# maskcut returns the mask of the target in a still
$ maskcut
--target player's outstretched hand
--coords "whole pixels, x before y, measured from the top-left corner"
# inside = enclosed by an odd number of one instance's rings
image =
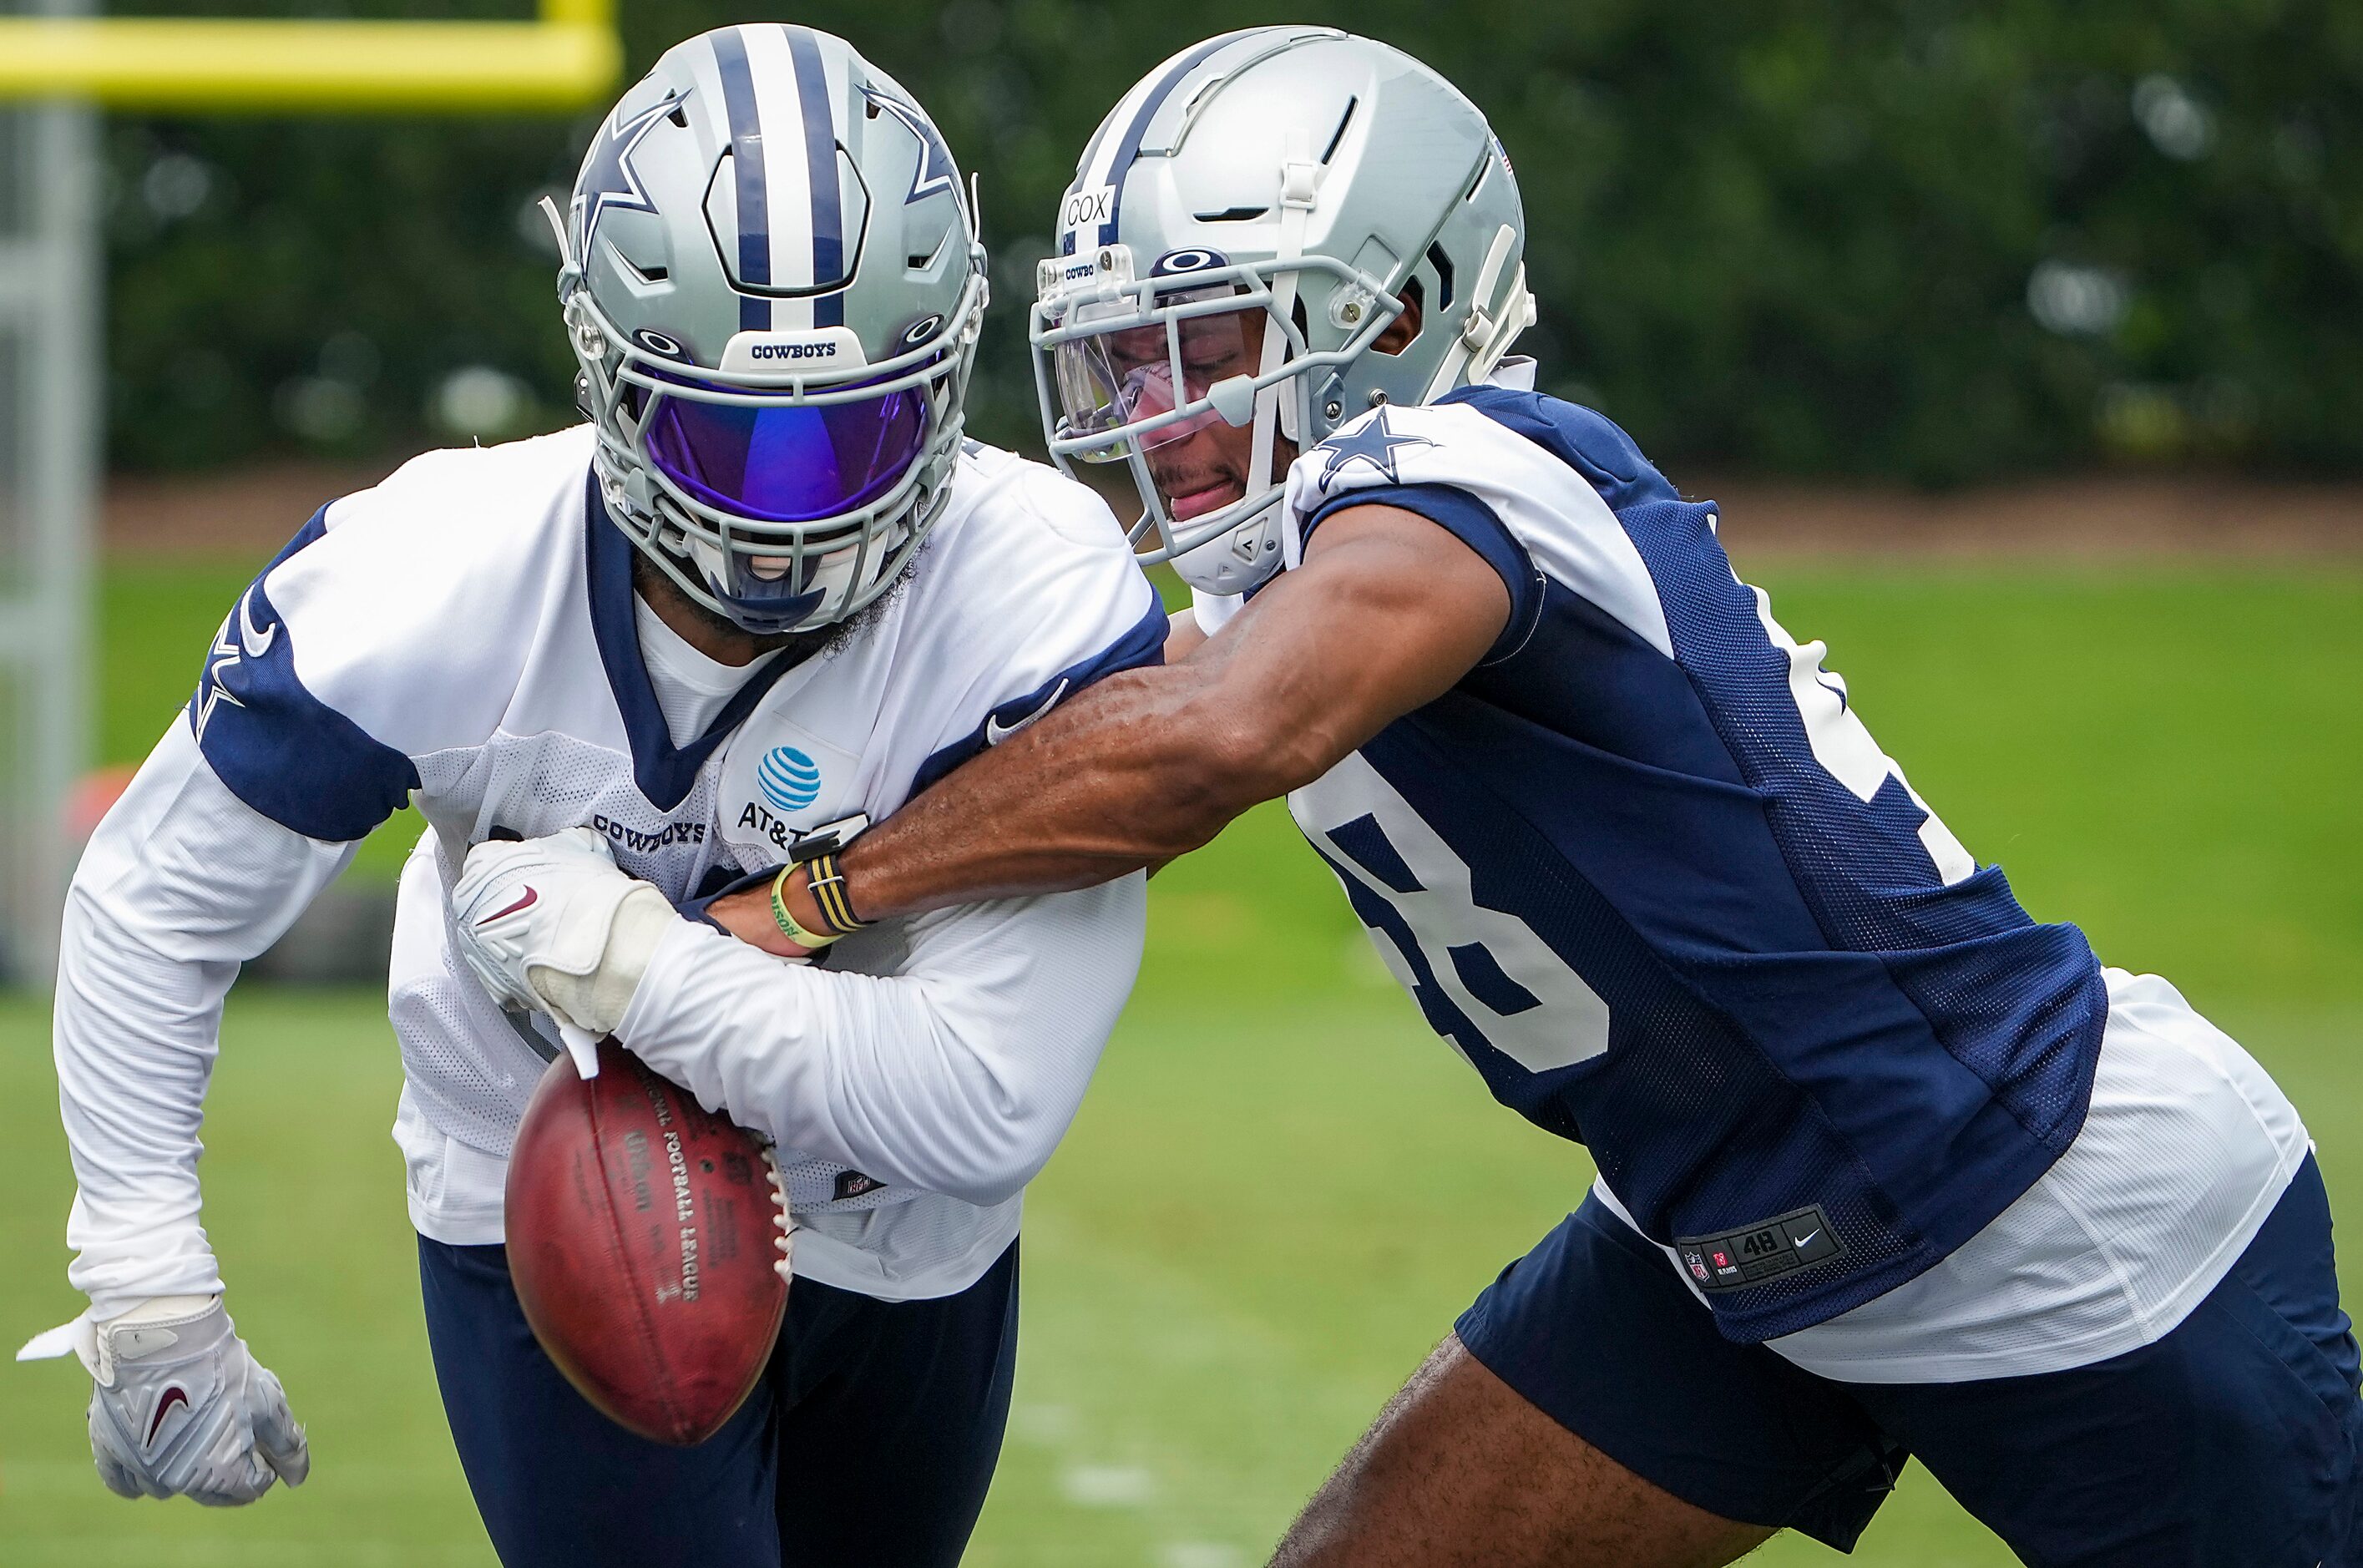
[[[83,1318],[34,1340],[18,1359],[74,1352],[94,1381],[87,1423],[96,1470],[108,1488],[125,1497],[184,1496],[209,1507],[252,1503],[283,1478],[291,1486],[302,1484],[309,1473],[309,1450],[278,1379],[255,1360],[216,1296],[153,1298],[100,1324]]]
[[[660,891],[617,868],[605,837],[580,826],[541,839],[483,843],[470,852],[449,900],[461,956],[494,999],[510,1007],[544,1012],[596,1038],[612,1033],[620,1022],[657,942],[679,918]]]

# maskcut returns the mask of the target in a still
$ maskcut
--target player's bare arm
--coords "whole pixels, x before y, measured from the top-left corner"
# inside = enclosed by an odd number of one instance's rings
[[[1281,1542],[1276,1564],[1701,1567],[1730,1561],[1779,1528],[1851,1550],[1911,1454],[2026,1561],[2096,1562],[2139,1551],[2222,1568],[2354,1561],[2363,1358],[2338,1307],[2325,1191],[2299,1114],[2258,1065],[2161,980],[2105,968],[2075,926],[2037,921],[1904,780],[1837,679],[1732,569],[1714,503],[1688,499],[1607,417],[1536,390],[1536,366],[1505,352],[1534,315],[1521,261],[1525,219],[1508,158],[1467,95],[1383,44],[1279,27],[1213,39],[1168,61],[1121,99],[1079,163],[1028,330],[1051,456],[1128,473],[1142,506],[1132,537],[1196,595],[1166,670],[1138,672],[946,779],[827,867],[782,878],[788,933],[984,893],[1088,880],[1187,851],[1251,802],[1280,793],[1430,1025],[1509,1109],[1592,1151],[1603,1176],[1589,1197],[1483,1291]]]
[[[1273,582],[1217,635],[1194,641],[1180,662],[1114,676],[958,771],[853,845],[842,861],[860,917],[870,920],[984,898],[1085,887],[1173,858],[1206,843],[1240,812],[1317,778],[1389,722],[1451,688],[1499,637],[1511,606],[1501,578],[1474,551],[1423,516],[1374,505],[1343,510],[1324,522],[1308,545],[1304,568]],[[782,937],[764,888],[717,902],[713,915],[735,934],[777,952],[797,951]]]
[[[1164,660],[1169,664],[1178,662],[1193,652],[1206,640],[1206,632],[1197,620],[1193,610],[1186,608],[1173,613],[1170,619],[1168,635],[1164,647]]]

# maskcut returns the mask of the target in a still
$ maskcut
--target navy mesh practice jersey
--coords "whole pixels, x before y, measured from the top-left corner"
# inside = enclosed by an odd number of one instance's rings
[[[1335,871],[1387,964],[1499,1099],[1542,1127],[1589,1145],[1610,1187],[1649,1237],[1675,1248],[1731,1339],[1759,1340],[1820,1322],[1917,1275],[1987,1224],[2042,1174],[2081,1127],[2108,1006],[2099,964],[2077,929],[2033,921],[1995,867],[1977,865],[1878,747],[1815,644],[1797,645],[1728,564],[1712,503],[1685,502],[1616,426],[1594,412],[1547,396],[1492,384],[1458,391],[1432,406],[1378,408],[1301,458],[1290,474],[1290,518],[1303,538],[1340,507],[1376,502],[1423,514],[1476,550],[1503,577],[1514,608],[1496,646],[1449,693],[1396,721],[1290,802],[1297,822]]]

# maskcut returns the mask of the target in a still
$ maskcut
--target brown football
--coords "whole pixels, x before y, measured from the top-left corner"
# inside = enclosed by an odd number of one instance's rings
[[[772,1166],[760,1141],[606,1040],[598,1045],[599,1075],[585,1081],[563,1054],[543,1073],[517,1130],[505,1184],[507,1262],[526,1318],[544,1351],[594,1407],[630,1430],[664,1444],[692,1445],[715,1434],[744,1401],[762,1372],[780,1331],[788,1289],[780,1263],[786,1213]]]

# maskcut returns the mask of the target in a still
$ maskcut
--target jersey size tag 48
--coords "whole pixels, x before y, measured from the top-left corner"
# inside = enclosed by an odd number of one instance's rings
[[[1700,1290],[1710,1292],[1745,1288],[1791,1272],[1843,1255],[1845,1249],[1818,1206],[1808,1206],[1734,1231],[1711,1237],[1675,1238],[1674,1245],[1685,1269]]]

